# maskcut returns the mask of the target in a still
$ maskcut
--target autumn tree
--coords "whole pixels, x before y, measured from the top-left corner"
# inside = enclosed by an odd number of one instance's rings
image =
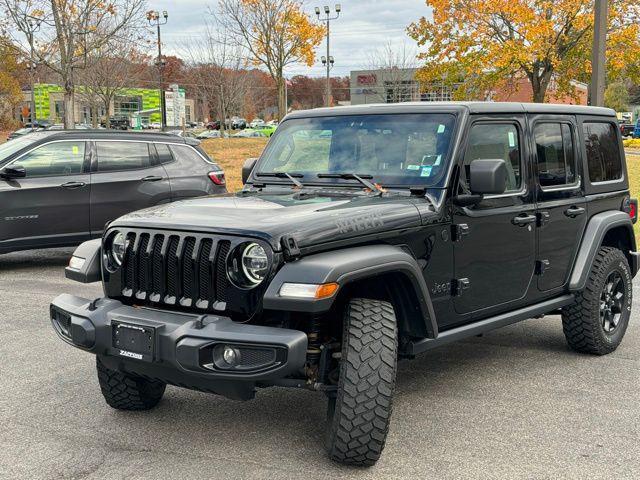
[[[301,4],[295,0],[219,0],[219,16],[231,35],[242,42],[243,46],[247,49],[254,64],[265,67],[276,84],[278,93],[278,109],[280,118],[286,115],[284,70],[289,64],[301,62],[311,66],[315,59],[315,49],[321,42],[325,31],[324,26],[315,23],[302,10]]]
[[[425,83],[443,81],[455,89],[456,98],[483,98],[492,89],[513,84],[513,80],[527,78],[532,86],[534,102],[543,102],[552,79],[559,95],[576,96],[571,80],[588,80],[591,71],[590,57],[593,34],[593,0],[425,0],[433,12],[432,18],[424,17],[409,26],[408,33],[424,50],[419,57],[425,62],[416,78]],[[609,82],[622,77],[637,78],[640,74],[640,3],[626,0],[609,0],[609,16],[607,50]]]
[[[102,48],[94,50],[89,57],[87,67],[78,72],[77,79],[80,85],[77,89],[79,94],[91,108],[93,115],[92,122],[95,128],[98,120],[97,115],[98,106],[105,110],[105,127],[110,128],[110,113],[111,105],[117,95],[122,95],[126,88],[137,86],[137,82],[144,70],[146,57],[136,49],[133,39],[118,39],[111,42]]]
[[[13,122],[13,114],[16,108],[23,100],[20,83],[18,79],[19,71],[23,67],[19,64],[16,50],[6,38],[0,37],[0,128],[6,128]]]
[[[608,85],[605,91],[604,100],[605,107],[611,108],[619,112],[627,111],[629,106],[629,93],[626,85],[622,82],[618,81]]]
[[[25,58],[29,58],[32,50],[38,63],[45,65],[60,76],[64,92],[64,120],[65,128],[72,128],[74,123],[74,106],[75,78],[77,70],[87,67],[88,56],[107,45],[113,38],[123,34],[126,30],[143,24],[146,0],[112,0],[108,2],[101,0],[0,0],[0,4],[4,9],[6,14],[12,21],[10,31],[17,43],[22,49]],[[34,23],[38,25],[37,30],[33,30]]]

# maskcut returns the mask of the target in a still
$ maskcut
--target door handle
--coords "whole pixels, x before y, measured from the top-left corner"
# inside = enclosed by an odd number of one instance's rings
[[[522,214],[517,216],[512,219],[512,222],[514,225],[523,226],[534,223],[538,220],[537,219],[536,215],[532,215]]]
[[[163,177],[159,176],[149,176],[142,178],[141,181],[146,182],[155,182],[163,180]]]
[[[569,208],[564,212],[566,216],[573,218],[585,213],[585,209],[586,208],[573,206]]]
[[[61,185],[61,187],[67,189],[75,189],[84,187],[86,184],[83,182],[73,181],[65,183]]]

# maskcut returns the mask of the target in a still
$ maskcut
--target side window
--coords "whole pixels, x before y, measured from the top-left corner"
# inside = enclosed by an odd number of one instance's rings
[[[171,152],[175,158],[179,160],[197,163],[202,164],[204,161],[202,157],[192,148],[186,145],[170,145]]]
[[[573,138],[570,125],[558,123],[540,123],[535,126],[534,134],[537,156],[538,177],[541,188],[576,184],[577,179],[575,155]]]
[[[131,142],[121,142],[117,141],[101,142],[96,142],[98,166],[97,171],[102,172],[129,170],[145,168],[150,166],[149,148],[147,143]]]
[[[589,172],[589,179],[593,183],[618,180],[622,178],[622,164],[617,134],[616,129],[613,124],[606,122],[585,122],[583,125],[583,131],[585,142],[587,161]]]
[[[174,159],[168,145],[166,144],[157,143],[155,145],[158,157],[158,162],[161,164],[166,164],[172,162]]]
[[[81,174],[83,169],[85,150],[85,141],[63,141],[42,145],[14,162],[12,166],[21,166],[25,168],[27,178]]]
[[[472,126],[469,137],[469,141],[465,155],[461,175],[462,184],[468,185],[469,166],[474,159],[504,159],[507,169],[507,191],[515,192],[521,188],[522,182],[521,166],[518,129],[515,124],[507,124],[490,123],[486,124],[476,124]]]

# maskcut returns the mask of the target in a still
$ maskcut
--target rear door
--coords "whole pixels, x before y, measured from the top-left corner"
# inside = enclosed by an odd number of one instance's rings
[[[106,223],[128,213],[171,201],[170,184],[164,168],[155,161],[155,153],[151,148],[152,144],[145,142],[117,140],[94,141],[91,180],[91,228],[92,236],[100,236]]]
[[[536,269],[538,274],[537,283],[539,291],[547,291],[561,287],[566,283],[587,219],[586,202],[583,193],[580,166],[576,120],[571,116],[562,116],[536,115],[531,117],[534,160],[535,168],[538,225],[537,256]]]
[[[27,177],[12,179],[0,179],[0,248],[7,250],[79,243],[89,238],[89,200],[90,180],[88,159],[85,155],[85,141],[68,140],[48,143],[35,148],[13,161],[9,165],[25,167]]]

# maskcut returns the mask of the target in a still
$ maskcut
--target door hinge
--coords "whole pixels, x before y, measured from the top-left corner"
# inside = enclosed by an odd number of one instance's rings
[[[537,215],[537,227],[541,227],[547,224],[550,220],[550,216],[549,212],[538,212]]]
[[[452,283],[452,292],[453,296],[459,296],[463,294],[461,293],[469,288],[470,288],[470,282],[468,278],[463,278],[459,279],[454,279]]]
[[[454,242],[456,242],[461,241],[463,237],[469,234],[469,228],[468,224],[456,224],[452,225],[452,238]]]
[[[550,264],[549,260],[543,259],[544,260],[540,260],[536,261],[535,272],[538,275],[543,275],[545,271],[549,269],[550,268]]]
[[[297,259],[300,255],[300,250],[294,237],[288,236],[282,236],[281,242],[286,260],[293,260]]]

